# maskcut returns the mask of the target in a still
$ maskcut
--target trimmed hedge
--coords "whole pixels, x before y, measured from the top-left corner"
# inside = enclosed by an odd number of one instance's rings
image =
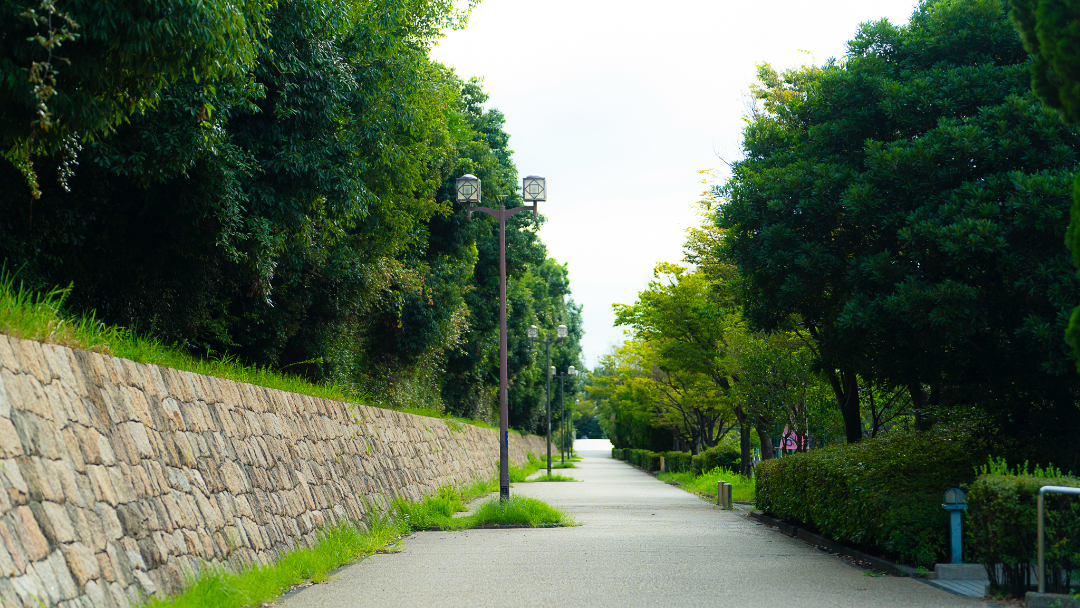
[[[721,445],[710,448],[699,454],[693,456],[691,472],[696,476],[701,475],[710,471],[717,467],[728,469],[733,471],[738,470],[738,466],[741,461],[741,455],[738,449],[728,444],[721,444]]]
[[[883,552],[903,562],[929,567],[945,558],[949,539],[948,515],[941,507],[944,491],[974,481],[976,465],[987,461],[989,451],[968,434],[946,427],[925,432],[894,432],[854,444],[831,446],[809,452],[761,462],[756,467],[756,506],[763,511],[786,520],[812,526],[828,537]]]
[[[966,525],[965,544],[972,560],[987,564],[988,575],[993,586],[1021,595],[1028,590],[1033,574],[1037,575],[1037,498],[1040,487],[1048,485],[1080,487],[1080,479],[1061,476],[1059,470],[1048,476],[1037,470],[1036,475],[984,474],[975,480],[967,494],[969,507]],[[1045,496],[1046,590],[1052,593],[1065,593],[1069,591],[1068,579],[1080,571],[1080,497],[1049,494]]]
[[[612,448],[612,458],[623,460],[648,472],[658,472],[660,468],[660,459],[662,455],[665,460],[665,467],[668,472],[683,472],[691,470],[691,454],[687,452],[654,452],[649,450],[622,448]]]

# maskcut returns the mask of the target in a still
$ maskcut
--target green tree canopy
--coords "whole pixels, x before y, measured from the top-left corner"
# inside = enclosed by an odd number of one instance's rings
[[[1055,336],[1064,329],[1067,310],[1080,289],[1059,244],[1080,140],[1037,103],[1026,87],[1027,56],[1008,23],[1003,0],[923,1],[905,27],[883,21],[864,25],[850,43],[845,61],[779,74],[763,65],[758,93],[765,107],[751,117],[744,136],[745,159],[736,163],[717,218],[730,235],[724,246],[743,276],[747,317],[757,329],[805,329],[817,344],[820,367],[829,379],[853,441],[861,435],[859,377],[881,386],[906,386],[924,428],[937,408],[976,402],[993,416],[995,428],[1021,442],[1062,446],[1055,433],[1077,428],[1077,382],[1068,374],[1068,354]]]

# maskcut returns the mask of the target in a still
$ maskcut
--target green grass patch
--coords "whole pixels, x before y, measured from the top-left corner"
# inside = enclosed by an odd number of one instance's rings
[[[489,525],[527,525],[534,526],[544,524],[553,524],[574,525],[575,523],[570,516],[540,500],[534,498],[519,496],[511,496],[508,500],[502,501],[498,498],[494,498],[480,505],[474,514],[462,519],[468,519],[471,527]]]
[[[668,483],[677,483],[679,487],[691,492],[717,500],[718,481],[724,481],[732,485],[732,501],[755,501],[754,478],[746,478],[728,469],[717,467],[708,472],[697,476],[690,472],[664,473],[657,475],[659,479]]]
[[[560,463],[553,462],[551,469],[557,469],[578,468],[571,460],[566,462],[558,462]],[[545,465],[546,468],[546,462]]]
[[[145,605],[149,608],[242,608],[271,602],[296,585],[310,581],[318,583],[326,580],[335,569],[377,552],[394,552],[398,550],[400,537],[409,532],[436,526],[458,529],[477,526],[475,517],[453,518],[454,513],[466,510],[465,504],[472,499],[499,490],[496,480],[479,480],[468,486],[458,487],[445,486],[419,502],[412,503],[402,500],[395,500],[387,516],[374,517],[364,528],[345,521],[323,530],[315,546],[299,548],[286,554],[273,565],[247,568],[237,574],[220,568],[209,568],[189,578],[187,589],[176,597],[164,600],[153,598]],[[500,517],[508,521],[539,524],[569,521],[567,516],[539,501],[519,504],[533,499],[512,500],[514,508],[486,512],[485,518]]]
[[[546,467],[546,462],[537,458],[535,454],[527,452],[528,461],[523,467],[516,467],[511,464],[509,467],[509,478],[512,483],[516,483],[525,482],[527,477],[531,475],[543,467]]]
[[[553,474],[550,475],[544,474],[530,480],[530,482],[542,482],[546,481],[559,482],[578,482],[583,481],[568,476]]]
[[[239,573],[234,573],[218,568],[209,568],[201,573],[199,577],[190,579],[187,589],[179,596],[166,600],[152,598],[146,605],[151,608],[241,608],[260,605],[274,600],[294,586],[309,580],[316,582],[326,580],[330,572],[343,565],[351,563],[364,556],[381,551],[397,551],[397,544],[392,544],[404,531],[401,523],[391,518],[374,518],[366,530],[345,521],[324,531],[314,546],[297,549],[287,554],[272,565],[248,568]]]
[[[227,355],[196,356],[184,349],[167,345],[155,337],[139,334],[131,329],[105,325],[96,319],[93,311],[76,317],[65,312],[64,304],[71,291],[71,286],[44,291],[30,289],[4,268],[0,266],[0,333],[19,338],[97,352],[131,360],[264,387],[354,404],[374,405],[371,397],[355,390],[352,386],[332,383],[313,383],[304,377],[281,370],[244,364],[235,357]],[[435,408],[399,408],[398,411],[493,429],[498,428],[485,422],[452,417]]]

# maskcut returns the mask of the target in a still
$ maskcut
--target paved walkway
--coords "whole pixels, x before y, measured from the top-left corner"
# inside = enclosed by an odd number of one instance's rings
[[[365,606],[645,606],[955,607],[978,608],[986,604],[956,596],[913,579],[866,576],[861,569],[662,482],[610,457],[607,441],[584,440],[575,445],[584,459],[577,469],[560,470],[584,482],[514,484],[513,492],[542,499],[571,513],[582,526],[569,528],[420,532],[407,538],[398,554],[376,555],[338,571],[331,582],[302,589],[280,602],[287,608],[327,608]]]

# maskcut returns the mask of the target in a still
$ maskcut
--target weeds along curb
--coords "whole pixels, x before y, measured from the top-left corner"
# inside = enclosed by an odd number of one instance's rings
[[[819,547],[830,553],[849,557],[874,570],[901,577],[919,578],[916,569],[861,552],[834,541],[813,533],[808,530],[758,512],[750,512],[749,517],[774,528],[786,535],[791,536],[808,544]]]
[[[513,529],[548,528],[575,527],[575,524],[551,523],[546,523],[542,524],[505,524],[483,525],[461,528],[437,526],[431,526],[422,531],[459,531],[480,530]]]

